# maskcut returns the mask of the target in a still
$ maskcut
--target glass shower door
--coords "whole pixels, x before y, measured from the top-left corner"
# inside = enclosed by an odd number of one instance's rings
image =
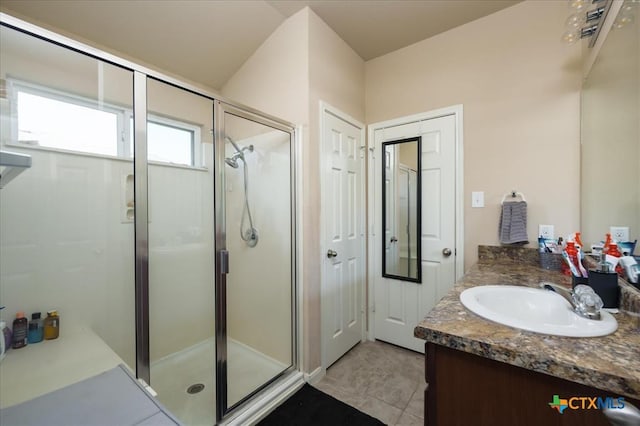
[[[158,399],[185,425],[215,424],[214,347],[214,268],[213,137],[210,130],[213,123],[213,100],[154,79],[147,78],[147,119],[149,235],[149,334],[150,384],[158,394]]]
[[[294,235],[292,157],[293,129],[220,103],[218,116],[220,132],[216,145],[219,185],[217,189],[217,231],[216,250],[218,254],[217,297],[217,346],[218,414],[220,418],[294,366],[294,297]]]

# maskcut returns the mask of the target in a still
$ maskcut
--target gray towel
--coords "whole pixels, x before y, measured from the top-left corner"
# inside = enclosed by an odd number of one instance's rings
[[[524,201],[516,201],[514,202],[504,202],[502,205],[499,228],[499,239],[501,244],[524,244],[528,243],[527,228],[527,203]]]

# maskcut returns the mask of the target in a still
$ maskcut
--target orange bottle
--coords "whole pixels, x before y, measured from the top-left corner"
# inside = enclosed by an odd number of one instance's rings
[[[612,241],[610,233],[607,233],[605,243],[603,247],[603,251],[604,253],[608,253],[609,247]]]
[[[612,242],[609,245],[609,247],[607,253],[608,255],[618,257],[622,257],[622,255],[618,249],[617,244],[618,243]]]
[[[580,232],[576,232],[575,235],[575,240],[576,244],[584,250],[584,246],[581,240],[581,234]]]

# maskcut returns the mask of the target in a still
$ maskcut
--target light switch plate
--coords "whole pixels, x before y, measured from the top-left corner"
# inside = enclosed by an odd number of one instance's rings
[[[611,238],[616,241],[621,242],[625,242],[629,241],[629,227],[617,226],[611,226],[610,229]]]
[[[554,232],[554,225],[539,225],[539,236],[546,239],[555,239]]]
[[[484,207],[484,192],[482,191],[475,191],[477,192],[472,192],[472,207],[475,208],[480,208]]]

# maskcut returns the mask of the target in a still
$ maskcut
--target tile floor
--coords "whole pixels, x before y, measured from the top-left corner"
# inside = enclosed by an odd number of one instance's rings
[[[388,425],[416,426],[424,424],[424,391],[426,386],[424,376],[424,355],[378,341],[366,341],[356,346],[328,369],[326,375],[315,387],[332,396],[380,420]]]

